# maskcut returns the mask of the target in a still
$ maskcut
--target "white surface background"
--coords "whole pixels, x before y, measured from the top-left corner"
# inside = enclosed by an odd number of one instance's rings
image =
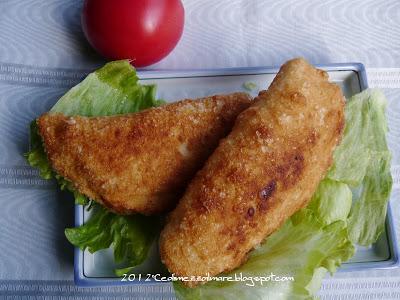
[[[74,287],[72,280],[72,249],[63,236],[63,229],[73,223],[73,207],[69,199],[54,201],[58,193],[52,188],[33,189],[27,185],[29,193],[6,184],[6,171],[17,166],[37,181],[37,174],[25,169],[23,158],[9,154],[26,152],[27,134],[26,127],[33,118],[50,107],[67,89],[79,80],[83,70],[91,70],[105,63],[87,45],[81,32],[79,15],[82,2],[77,0],[0,0],[0,170],[0,297],[20,298],[41,297],[45,295],[56,298],[74,298],[91,297],[124,299],[132,296],[141,297],[166,298],[173,296],[170,286],[147,286],[143,287],[82,289]],[[391,110],[388,115],[392,137],[399,138],[400,101],[400,1],[346,1],[342,0],[324,1],[184,0],[186,14],[185,31],[179,44],[170,56],[149,68],[156,69],[181,69],[260,66],[275,66],[294,56],[303,56],[313,63],[362,62],[367,68],[370,86],[382,87],[388,99]],[[334,277],[325,279],[321,292],[322,299],[400,299],[400,269],[344,273],[337,273]],[[399,220],[400,193],[398,187],[394,192],[393,210],[396,215],[396,229],[400,232]]]

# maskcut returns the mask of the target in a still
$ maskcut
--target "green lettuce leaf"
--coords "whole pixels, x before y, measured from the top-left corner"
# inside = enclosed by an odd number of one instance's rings
[[[325,180],[321,181],[308,206],[308,208],[313,210],[318,215],[320,219],[323,223],[328,224],[338,220],[341,220],[346,222],[352,205],[352,191],[346,184],[328,179],[323,179]],[[338,205],[338,199],[340,199],[340,205]]]
[[[386,101],[385,97],[381,91],[374,89],[368,89],[350,98],[346,106],[346,124],[343,142],[335,149],[333,166],[328,174],[328,178],[352,185],[354,192],[353,205],[349,219],[350,236],[353,242],[360,245],[368,246],[376,241],[384,228],[387,206],[392,186],[392,179],[390,171],[391,154],[386,143],[387,124],[385,115]]]
[[[350,214],[349,221],[350,236],[353,242],[364,246],[368,246],[375,242],[383,231],[385,225],[387,206],[391,191],[392,183],[392,179],[390,171],[390,152],[376,153],[368,166],[361,188],[361,195],[356,198]]]
[[[36,121],[32,121],[30,125],[30,151],[24,155],[29,165],[35,168],[39,169],[39,173],[41,177],[48,180],[54,177],[52,169],[49,163],[43,147],[42,140],[38,132]]]
[[[370,157],[369,151],[364,151],[367,147],[366,142],[368,138],[368,127],[370,122],[369,119],[369,106],[368,101],[352,101],[356,98],[352,98],[346,102],[345,113],[346,124],[343,137],[341,142],[335,150],[333,157],[333,164],[329,171],[327,177],[333,180],[343,182],[353,187],[360,186],[366,171]]]
[[[67,92],[52,108],[50,112],[59,112],[67,115],[98,116],[112,115],[136,112],[146,108],[160,105],[164,102],[155,98],[156,90],[155,85],[140,85],[135,70],[127,60],[107,63],[104,67],[90,74],[80,83]],[[116,270],[117,275],[122,275],[121,271],[129,272],[146,258],[148,250],[155,237],[159,227],[158,221],[153,218],[145,217],[137,215],[133,216],[120,216],[110,212],[96,204],[93,204],[94,208],[92,215],[88,222],[78,228],[68,228],[65,232],[67,238],[74,245],[92,252],[113,246],[114,250],[114,258],[117,263],[125,262],[126,267],[122,270]],[[30,151],[24,155],[31,166],[39,169],[41,176],[46,179],[55,178],[62,190],[67,190],[73,193],[76,203],[82,205],[88,205],[90,200],[77,191],[70,182],[53,171],[46,155],[41,138],[38,133],[36,121],[32,121],[31,125],[30,140]]]
[[[148,251],[159,229],[159,219],[147,217],[139,215],[133,216],[127,216],[117,215],[97,204],[93,209],[91,218],[83,225],[77,228],[66,228],[65,233],[68,240],[74,245],[83,250],[87,249],[92,253],[102,249],[108,249],[112,244],[114,253],[114,259],[117,264],[126,263],[126,268],[116,270],[117,276],[122,276],[122,274],[131,272],[134,267],[142,262],[146,259]]]
[[[148,108],[162,104],[164,102],[156,100],[156,85],[140,85],[138,81],[139,80],[134,69],[127,60],[109,62],[103,67],[90,74],[80,83],[72,88],[63,96],[58,101],[50,111],[53,112],[60,112],[66,115],[97,116],[102,116],[122,114],[136,112]]]

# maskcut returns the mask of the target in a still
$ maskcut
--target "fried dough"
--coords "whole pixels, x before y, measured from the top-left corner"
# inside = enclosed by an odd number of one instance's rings
[[[251,99],[246,93],[236,93],[228,95],[219,95],[196,100],[186,100],[132,114],[103,117],[85,117],[77,116],[69,117],[61,114],[47,113],[41,116],[37,121],[38,126],[49,161],[56,172],[70,181],[78,191],[119,214],[141,213],[147,215],[158,214],[172,209],[181,195],[188,182],[216,147],[220,139],[229,133],[238,114],[250,105]]]
[[[325,175],[333,160],[332,155],[341,138],[344,125],[344,98],[340,89],[336,84],[329,83],[327,73],[314,68],[303,59],[294,59],[284,64],[267,91],[262,91],[251,106],[239,115],[231,132],[220,144],[191,182],[175,210],[169,216],[160,238],[160,251],[162,260],[170,271],[177,276],[211,276],[234,269],[245,261],[248,253],[279,227],[297,211],[307,205],[318,185]],[[200,282],[183,282],[192,287]]]

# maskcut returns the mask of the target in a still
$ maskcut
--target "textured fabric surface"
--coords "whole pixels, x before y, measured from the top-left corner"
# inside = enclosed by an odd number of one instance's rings
[[[28,125],[31,120],[48,109],[69,88],[81,80],[86,73],[105,63],[86,43],[80,27],[81,0],[0,0],[0,255],[0,298],[37,299],[46,296],[56,299],[81,299],[94,296],[98,299],[153,298],[173,298],[172,288],[169,284],[122,287],[78,288],[73,285],[73,247],[65,240],[63,229],[73,224],[73,204],[69,195],[59,192],[53,183],[41,180],[36,171],[27,166],[21,154],[27,151]],[[367,68],[370,86],[381,87],[388,98],[389,141],[400,140],[400,2],[396,0],[360,1],[331,0],[327,1],[313,1],[184,0],[186,18],[184,34],[176,49],[166,58],[149,69],[179,69],[266,66],[279,65],[290,57],[303,56],[313,63],[362,62]],[[400,269],[354,272],[340,272],[325,279],[320,294],[323,299],[400,299]],[[400,167],[400,145],[389,142],[393,155],[393,172],[396,176],[392,199],[396,230],[400,234]]]

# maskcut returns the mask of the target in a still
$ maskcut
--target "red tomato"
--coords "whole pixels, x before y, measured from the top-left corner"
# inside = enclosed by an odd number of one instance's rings
[[[184,9],[181,0],[85,0],[82,15],[82,22],[83,30],[90,44],[102,55],[112,60],[123,59],[133,59],[132,64],[138,67],[150,65],[160,60],[169,54],[177,44],[183,32],[184,20]]]

